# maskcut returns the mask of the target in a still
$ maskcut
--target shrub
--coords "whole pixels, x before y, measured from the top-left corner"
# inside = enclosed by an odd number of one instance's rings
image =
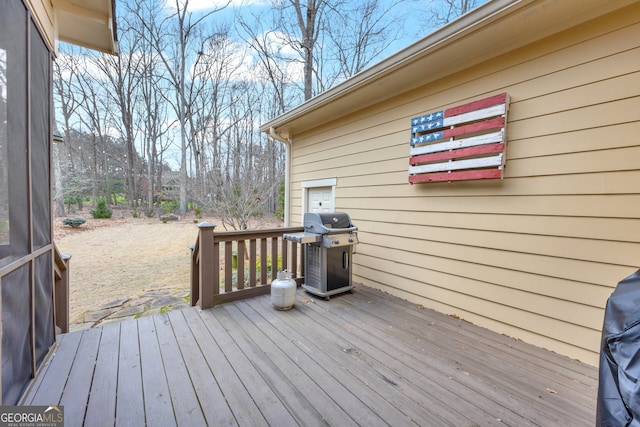
[[[155,210],[150,208],[148,208],[144,210],[144,213],[147,218],[151,218],[154,217],[155,213]]]
[[[66,218],[63,220],[63,224],[66,225],[70,226],[74,228],[78,227],[86,222],[84,218],[82,217],[75,217],[73,218]]]
[[[284,220],[284,214],[285,190],[285,186],[286,185],[282,184],[279,186],[278,193],[278,202],[277,206],[278,206],[275,213],[275,216],[282,221]]]
[[[175,201],[166,200],[166,201],[161,202],[161,208],[164,213],[172,213],[179,208],[179,203]]]
[[[107,204],[105,199],[99,199],[96,208],[90,211],[91,215],[96,219],[105,218],[112,218],[112,210]]]
[[[202,214],[202,210],[196,207],[194,210],[195,216],[198,218],[200,218]]]

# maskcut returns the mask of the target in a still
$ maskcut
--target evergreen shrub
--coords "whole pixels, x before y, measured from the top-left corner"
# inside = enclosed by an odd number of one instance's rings
[[[99,199],[97,202],[96,208],[90,211],[91,215],[96,219],[107,218],[111,218],[113,213],[111,208],[107,204],[105,199]]]
[[[63,221],[63,225],[67,225],[72,227],[74,228],[78,227],[86,222],[86,220],[82,217],[75,217],[73,218],[65,218]]]

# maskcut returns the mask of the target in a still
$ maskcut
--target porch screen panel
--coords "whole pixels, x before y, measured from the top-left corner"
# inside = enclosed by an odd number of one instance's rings
[[[6,70],[6,50],[0,48],[0,246],[9,245],[10,241],[9,228],[9,193],[8,172],[7,121],[6,94],[7,90],[6,79],[7,75]]]
[[[47,252],[35,260],[35,284],[34,288],[35,308],[35,323],[34,327],[35,335],[35,352],[36,364],[39,364],[47,353],[49,348],[55,339],[53,313],[53,282],[51,278],[52,265],[51,252]]]
[[[0,153],[3,154],[1,164],[6,168],[7,186],[4,195],[8,202],[4,207],[5,213],[8,209],[8,218],[3,221],[5,229],[0,246],[0,266],[8,264],[29,254],[29,226],[27,139],[27,130],[25,125],[27,121],[27,57],[26,10],[20,1],[1,1],[0,6],[0,50],[4,55],[6,121],[0,129],[0,135],[4,131],[5,136],[0,136],[0,141],[5,137],[6,145]]]
[[[1,1],[0,6],[0,49],[3,53],[4,81],[3,97],[5,102],[5,119],[0,139],[7,143],[1,152],[3,156],[2,166],[6,168],[7,188],[4,198],[8,201],[5,207],[8,217],[5,221],[6,230],[0,243],[0,266],[5,265],[29,255],[29,223],[27,125],[28,121],[27,108],[27,86],[28,82],[27,65],[27,12],[21,1]],[[31,341],[30,288],[31,264],[27,263],[16,270],[0,278],[2,334],[2,395],[4,404],[15,404],[31,376]]]
[[[31,137],[32,200],[33,206],[32,215],[34,249],[38,249],[51,243],[50,160],[50,134],[49,130],[50,104],[49,81],[50,54],[45,43],[39,34],[33,22],[30,22],[30,58],[31,62],[30,75],[30,105],[31,119],[30,123]]]
[[[1,284],[2,312],[2,395],[4,405],[15,405],[31,378],[31,320],[29,299],[30,295],[29,283],[30,269],[30,263],[3,277]]]

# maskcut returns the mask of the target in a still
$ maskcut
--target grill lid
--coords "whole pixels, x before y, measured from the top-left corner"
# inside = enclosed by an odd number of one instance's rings
[[[334,212],[330,213],[304,213],[303,225],[306,232],[322,234],[328,234],[350,232],[356,231],[357,227],[351,223],[349,215],[347,213],[339,212]]]

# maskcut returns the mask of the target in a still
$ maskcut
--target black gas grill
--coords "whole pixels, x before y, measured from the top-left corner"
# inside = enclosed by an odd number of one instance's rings
[[[302,286],[308,292],[328,299],[332,295],[352,290],[352,264],[353,246],[358,243],[357,227],[352,224],[348,214],[339,212],[331,213],[305,213],[303,221],[304,232],[299,233],[285,234],[283,238],[305,244],[305,282]]]

